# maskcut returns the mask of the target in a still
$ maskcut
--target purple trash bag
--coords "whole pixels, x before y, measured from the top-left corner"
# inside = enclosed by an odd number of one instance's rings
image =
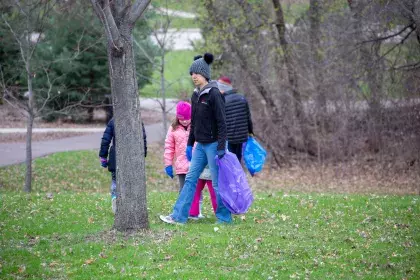
[[[245,173],[235,154],[228,151],[226,153],[222,159],[218,159],[216,155],[216,163],[219,167],[218,182],[218,191],[223,203],[229,210],[233,214],[245,214],[253,201],[253,195],[247,181]]]

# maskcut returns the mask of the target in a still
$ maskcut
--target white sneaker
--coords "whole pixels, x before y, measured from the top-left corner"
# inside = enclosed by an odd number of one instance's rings
[[[112,211],[114,215],[116,212],[116,206],[117,208],[116,203],[116,198],[114,198],[116,197],[112,198]]]
[[[189,216],[188,219],[195,220],[203,219],[206,217],[204,215],[200,214],[197,216]]]
[[[160,215],[159,218],[164,222],[169,224],[184,225],[181,223],[176,221],[171,217],[173,216],[167,215],[169,216]]]

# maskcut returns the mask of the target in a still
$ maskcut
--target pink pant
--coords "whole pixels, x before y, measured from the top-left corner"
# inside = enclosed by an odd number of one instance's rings
[[[196,189],[193,200],[190,210],[189,215],[192,216],[198,216],[200,213],[200,199],[202,191],[204,188],[206,184],[207,184],[210,195],[213,208],[213,209],[216,214],[217,205],[217,201],[215,193],[212,185],[212,181],[210,180],[205,180],[199,179],[197,184]]]

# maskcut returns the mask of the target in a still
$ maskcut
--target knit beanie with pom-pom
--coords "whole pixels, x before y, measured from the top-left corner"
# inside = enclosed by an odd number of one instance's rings
[[[210,65],[213,61],[214,60],[214,56],[210,53],[206,53],[205,52],[204,57],[200,55],[194,57],[194,60],[189,70],[191,76],[193,72],[194,73],[199,74],[206,78],[208,80],[212,79],[211,78],[211,72]]]

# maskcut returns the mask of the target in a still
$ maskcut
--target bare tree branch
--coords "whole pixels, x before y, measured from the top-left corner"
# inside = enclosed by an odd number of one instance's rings
[[[115,20],[112,14],[110,6],[109,0],[104,0],[103,6],[102,7],[98,0],[91,0],[92,5],[99,18],[100,18],[106,30],[107,38],[109,43],[111,43],[116,50],[120,51],[121,49],[122,44],[120,40],[121,40],[121,35],[115,22]]]
[[[38,114],[42,112],[44,109],[46,105],[50,99],[50,94],[52,89],[53,83],[51,83],[49,75],[47,70],[44,67],[44,71],[46,75],[49,87],[47,93],[47,97],[44,101],[40,108],[37,110]],[[58,79],[58,78],[59,77],[55,78]]]
[[[154,64],[155,62],[154,60],[146,51],[139,43],[137,39],[133,36],[133,40],[135,44],[142,52],[151,64]]]
[[[397,36],[403,33],[409,28],[414,29],[414,25],[412,22],[411,24],[406,26],[401,30],[395,33],[388,36],[380,37],[368,40],[362,41],[356,44],[361,44],[373,42],[386,40]]]
[[[148,6],[150,4],[151,0],[136,0],[131,10],[129,17],[129,22],[131,26],[133,26],[135,22],[139,19],[144,12]]]
[[[403,39],[402,37],[402,40],[395,45],[382,55],[376,60],[379,61],[389,54],[390,53],[396,48],[402,45],[409,37],[415,30],[416,29],[412,29]]]
[[[25,51],[24,53],[23,48],[21,40],[20,40],[18,35],[16,34],[14,30],[6,19],[3,13],[2,16],[3,20],[10,30],[17,43],[19,44],[20,52],[21,57],[25,64],[27,63],[25,56],[24,57]]]

